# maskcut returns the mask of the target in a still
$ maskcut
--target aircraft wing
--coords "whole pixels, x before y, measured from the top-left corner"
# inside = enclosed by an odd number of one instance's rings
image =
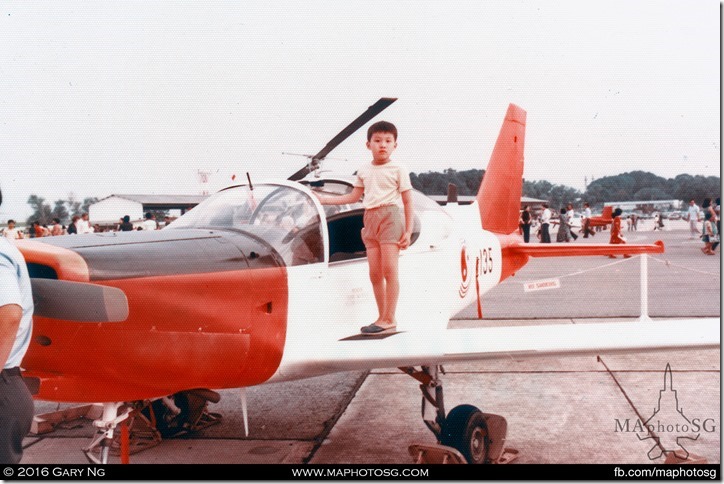
[[[664,253],[664,245],[662,241],[658,241],[653,244],[580,244],[562,243],[532,244],[518,243],[504,248],[512,255],[523,255],[533,257],[587,256],[620,255],[632,255],[648,253]]]
[[[717,348],[720,344],[720,318],[692,318],[665,320],[637,320],[629,322],[619,322],[487,327],[446,329],[434,335],[421,331],[402,331],[391,335],[369,336],[355,335],[341,339],[334,344],[327,343],[313,348],[314,343],[307,345],[306,352],[313,351],[315,358],[306,357],[287,362],[273,380],[280,381],[308,377],[312,375],[343,371],[440,364],[517,357],[567,356],[591,354],[631,353],[678,349]]]
[[[686,319],[606,323],[559,324],[553,325],[491,327],[447,330],[445,334],[445,352],[443,362],[462,361],[506,357],[588,354],[600,354],[616,352],[630,352],[695,348],[714,348],[720,346],[720,320],[716,318],[694,318]]]

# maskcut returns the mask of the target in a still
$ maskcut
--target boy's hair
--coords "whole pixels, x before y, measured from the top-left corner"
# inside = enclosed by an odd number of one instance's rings
[[[373,124],[368,128],[367,135],[367,141],[370,141],[373,134],[381,132],[384,133],[391,133],[397,142],[397,129],[394,124],[386,121],[380,121]]]

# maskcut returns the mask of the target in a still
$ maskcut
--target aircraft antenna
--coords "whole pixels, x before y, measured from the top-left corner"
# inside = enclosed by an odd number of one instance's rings
[[[246,172],[247,179],[249,184],[249,189],[252,190],[253,190],[253,186],[251,181],[249,172]]]
[[[240,388],[240,393],[242,405],[242,409],[245,432],[246,437],[250,436],[249,435],[248,416],[247,404],[246,387]]]
[[[281,154],[290,156],[294,156],[305,157],[311,160],[314,158],[314,155],[306,154],[294,153],[286,152],[282,152]],[[349,161],[349,159],[344,158],[328,157],[328,156],[324,158],[328,160],[345,161]]]

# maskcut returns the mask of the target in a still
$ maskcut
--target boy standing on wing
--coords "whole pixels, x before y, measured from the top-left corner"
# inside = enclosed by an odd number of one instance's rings
[[[353,190],[349,194],[329,197],[317,195],[322,205],[348,204],[357,202],[364,195],[363,204],[365,208],[362,238],[365,245],[369,264],[369,273],[379,314],[378,319],[373,323],[360,329],[363,334],[381,334],[394,332],[396,328],[395,314],[399,293],[398,263],[399,251],[408,247],[411,242],[413,218],[412,188],[408,170],[389,159],[391,155],[397,147],[397,129],[392,123],[381,121],[369,126],[366,147],[372,152],[373,160],[358,170]]]

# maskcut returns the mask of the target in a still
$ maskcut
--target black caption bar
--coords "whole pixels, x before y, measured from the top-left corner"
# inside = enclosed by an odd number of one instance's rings
[[[197,464],[65,465],[20,465],[0,465],[1,480],[11,481],[30,480],[139,480],[249,481],[282,480],[286,481],[327,480],[413,480],[417,481],[494,480],[512,479],[525,480],[720,480],[720,464],[698,465],[682,465],[570,464],[548,464],[472,465],[311,465]]]

